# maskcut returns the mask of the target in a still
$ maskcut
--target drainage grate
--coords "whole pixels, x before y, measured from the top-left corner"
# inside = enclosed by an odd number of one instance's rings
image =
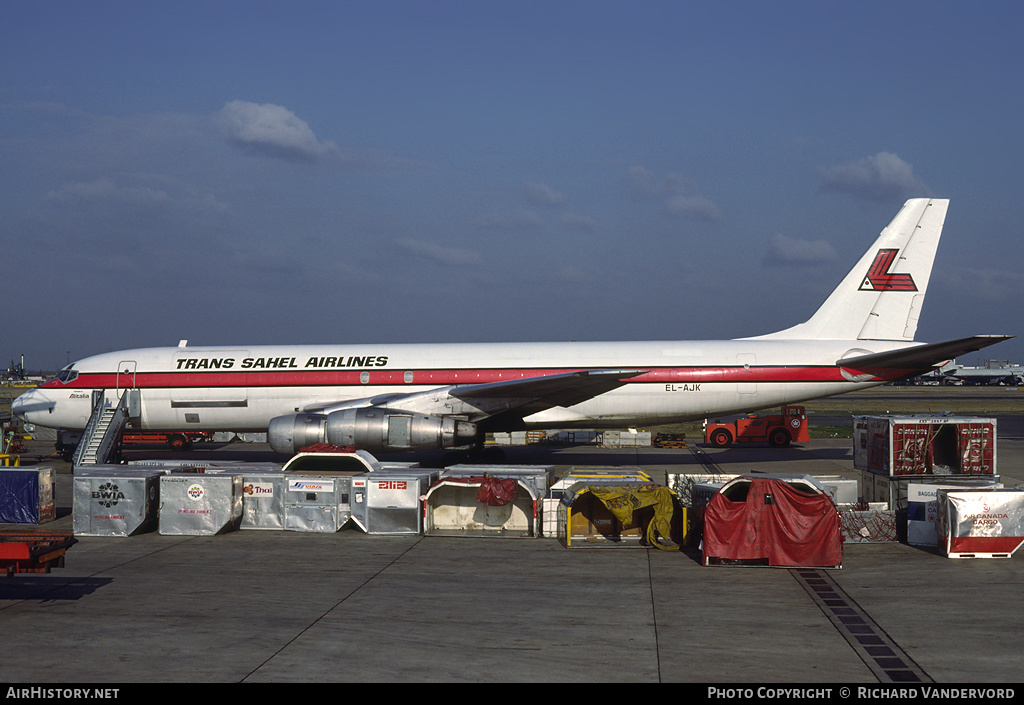
[[[811,569],[791,569],[791,572],[810,595],[880,682],[891,683],[933,682],[931,678],[847,595],[840,589],[825,571]]]

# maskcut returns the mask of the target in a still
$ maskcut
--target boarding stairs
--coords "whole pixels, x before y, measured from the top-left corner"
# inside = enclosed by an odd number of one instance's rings
[[[73,466],[104,464],[110,462],[116,451],[121,433],[129,417],[128,408],[129,393],[123,390],[103,390],[95,393],[93,411],[73,456]]]

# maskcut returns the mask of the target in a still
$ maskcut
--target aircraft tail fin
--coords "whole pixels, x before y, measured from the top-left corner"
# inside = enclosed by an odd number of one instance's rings
[[[909,199],[860,260],[810,319],[789,329],[763,336],[757,339],[821,339],[913,341],[947,210],[948,199]]]

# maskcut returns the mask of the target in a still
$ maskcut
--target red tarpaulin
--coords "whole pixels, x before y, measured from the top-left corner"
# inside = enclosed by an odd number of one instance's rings
[[[825,494],[803,492],[785,481],[753,476],[740,478],[734,482],[750,482],[745,499],[736,492],[737,501],[730,500],[722,491],[713,495],[704,513],[703,546],[704,564],[738,562],[774,566],[799,567],[839,567],[842,561],[842,537],[840,516],[832,500]]]

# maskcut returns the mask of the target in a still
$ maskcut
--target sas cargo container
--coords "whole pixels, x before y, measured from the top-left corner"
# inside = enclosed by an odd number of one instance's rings
[[[285,528],[290,531],[297,531],[331,533],[341,530],[351,517],[350,492],[353,477],[341,474],[319,475],[290,475],[286,476],[287,490],[285,504]]]
[[[942,416],[854,416],[854,467],[874,474],[891,477],[929,475],[994,475],[996,471],[996,419],[984,418],[940,415]]]

